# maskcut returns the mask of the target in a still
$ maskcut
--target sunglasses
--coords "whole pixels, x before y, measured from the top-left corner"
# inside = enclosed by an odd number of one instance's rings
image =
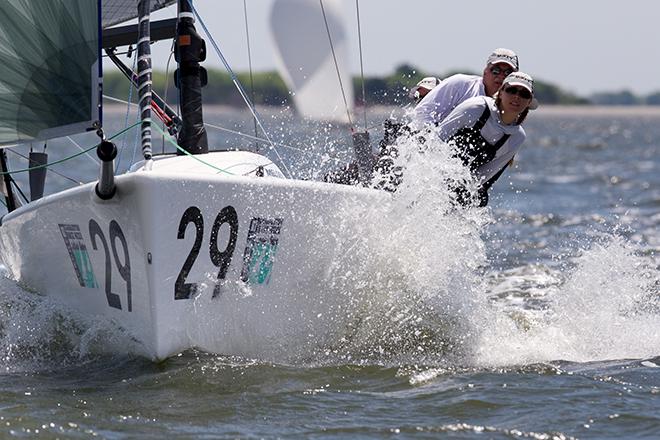
[[[517,95],[522,98],[525,99],[529,99],[533,96],[532,95],[528,89],[511,86],[504,89],[505,92],[511,95]]]
[[[507,76],[514,72],[515,71],[511,68],[503,69],[499,67],[495,66],[494,66],[490,68],[490,72],[494,75],[499,75],[503,73]]]

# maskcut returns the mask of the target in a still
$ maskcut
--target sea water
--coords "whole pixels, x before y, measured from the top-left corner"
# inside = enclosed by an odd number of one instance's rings
[[[526,124],[528,138],[514,165],[494,186],[487,209],[456,210],[442,182],[446,176],[461,177],[461,171],[440,144],[419,148],[413,140],[399,145],[406,164],[403,183],[390,203],[359,214],[365,219],[354,245],[334,262],[332,289],[366,298],[357,324],[338,339],[309,353],[291,353],[276,359],[244,359],[191,351],[157,364],[130,355],[130,335],[108,323],[83,321],[6,277],[0,279],[0,432],[2,437],[100,438],[409,438],[658,438],[660,434],[660,193],[660,111],[649,109],[546,108],[531,114]],[[238,137],[226,131],[209,130],[211,144],[223,147],[259,148],[299,178],[316,179],[350,159],[346,128],[306,123],[285,111],[264,111],[265,123],[279,153],[268,150],[268,143]],[[206,110],[206,120],[223,128],[248,132],[253,125],[247,114],[220,108]],[[75,168],[64,164],[54,169],[74,180],[89,181],[99,170],[90,158],[81,155]],[[120,173],[132,162],[135,131],[117,142],[121,148]],[[121,108],[106,111],[106,126],[118,131],[127,119]],[[47,146],[53,160],[79,151],[68,142]],[[50,174],[50,192],[71,185],[71,180]],[[377,125],[391,110],[370,112],[369,124]],[[93,136],[74,139],[84,148],[94,144]],[[12,168],[23,168],[25,163],[10,153]],[[372,144],[376,145],[381,131],[373,128]]]

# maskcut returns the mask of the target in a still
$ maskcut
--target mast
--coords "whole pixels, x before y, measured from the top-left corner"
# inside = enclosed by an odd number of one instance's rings
[[[181,110],[182,126],[178,139],[178,145],[191,154],[203,154],[208,152],[208,144],[207,135],[204,125],[202,109],[202,96],[201,89],[207,82],[207,75],[206,70],[198,64],[206,59],[205,42],[196,31],[194,24],[194,16],[192,10],[192,0],[178,0],[178,22],[175,49],[175,59],[179,65],[175,75],[175,83],[179,91],[179,102]],[[177,154],[183,154],[179,150]]]

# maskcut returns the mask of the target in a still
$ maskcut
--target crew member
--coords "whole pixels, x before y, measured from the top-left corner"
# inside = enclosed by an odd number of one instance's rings
[[[537,107],[538,103],[533,96],[534,90],[533,79],[525,73],[515,72],[506,77],[493,97],[481,96],[468,99],[460,104],[438,125],[436,130],[441,140],[453,145],[455,154],[470,170],[479,183],[478,200],[471,200],[465,187],[459,184],[453,185],[456,193],[456,200],[463,205],[471,205],[486,206],[488,202],[488,190],[501,175],[519,150],[526,137],[522,124],[529,111]]]
[[[417,83],[414,87],[410,89],[408,96],[415,102],[413,103],[418,103],[433,89],[442,82],[436,77],[425,77]]]
[[[414,109],[412,126],[416,129],[421,129],[425,125],[432,124],[437,125],[444,120],[451,111],[464,101],[475,96],[493,96],[499,89],[506,77],[519,69],[519,63],[518,56],[511,49],[499,48],[493,51],[488,58],[482,76],[461,74],[455,74],[443,80],[424,97]]]

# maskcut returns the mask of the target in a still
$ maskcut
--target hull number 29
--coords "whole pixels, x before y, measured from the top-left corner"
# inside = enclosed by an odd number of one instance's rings
[[[231,262],[235,248],[238,234],[238,219],[236,211],[232,206],[226,206],[217,215],[212,225],[209,247],[209,255],[212,262],[218,269],[217,282],[224,279]],[[174,295],[175,300],[190,298],[196,294],[199,288],[198,283],[187,283],[186,279],[201,250],[204,232],[204,222],[202,214],[199,208],[191,205],[184,213],[179,223],[177,239],[184,239],[188,224],[193,223],[195,227],[195,239],[192,247],[175,282]],[[218,249],[218,238],[221,227],[226,224],[229,226],[229,236],[226,246],[222,251]],[[213,297],[217,297],[220,293],[220,283],[214,287]]]
[[[270,275],[278,245],[279,237],[283,222],[283,218],[252,218],[248,230],[245,249],[243,253],[240,280],[245,283],[254,284],[268,284],[270,280]],[[215,217],[211,230],[208,248],[209,256],[214,266],[218,268],[217,280],[212,297],[217,298],[221,292],[221,281],[225,279],[235,251],[238,235],[239,223],[236,210],[231,206],[226,206]],[[200,287],[199,283],[188,283],[187,279],[192,267],[202,250],[205,225],[201,210],[195,206],[191,206],[184,211],[178,226],[177,239],[184,239],[188,230],[188,225],[192,223],[195,229],[189,232],[195,234],[193,244],[175,282],[174,291],[174,300],[188,299],[196,295]],[[226,243],[221,250],[219,244]],[[229,227],[223,229],[224,224]]]

